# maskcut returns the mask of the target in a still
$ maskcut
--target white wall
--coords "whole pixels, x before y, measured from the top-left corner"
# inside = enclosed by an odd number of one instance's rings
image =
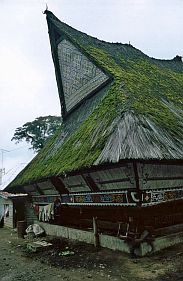
[[[8,199],[3,199],[5,198],[0,197],[0,219],[4,216],[4,226],[8,226],[7,227],[13,228],[13,204],[12,200]],[[5,205],[9,205],[9,215],[7,217],[5,216],[4,215],[4,207]]]

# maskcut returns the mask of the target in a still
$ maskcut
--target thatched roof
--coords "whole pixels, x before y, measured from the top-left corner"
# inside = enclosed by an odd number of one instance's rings
[[[47,11],[47,19],[53,58],[64,120],[62,127],[25,169],[21,172],[11,184],[13,186],[39,180],[55,175],[59,175],[84,168],[111,162],[115,163],[125,159],[178,160],[183,160],[183,63],[179,55],[171,60],[159,60],[149,57],[129,44],[113,43],[104,42],[76,30],[58,20],[51,12]],[[68,97],[64,96],[64,78],[59,76],[58,65],[62,59],[57,53],[60,40],[69,42],[91,62],[95,65],[105,80],[101,87],[95,88],[91,95],[82,94],[78,102],[67,103]]]

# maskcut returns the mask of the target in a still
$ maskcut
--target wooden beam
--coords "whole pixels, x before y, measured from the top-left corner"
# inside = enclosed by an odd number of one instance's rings
[[[39,186],[35,183],[34,185],[33,185],[36,190],[37,190],[40,195],[44,195],[44,193]]]
[[[97,185],[93,179],[90,175],[82,175],[82,176],[86,183],[89,187],[91,190],[91,191],[96,192],[100,191],[100,190]]]
[[[99,239],[98,228],[97,221],[97,217],[93,217],[93,226],[94,240],[94,245],[97,249],[99,246]]]
[[[62,180],[58,177],[51,177],[50,180],[51,182],[59,193],[60,194],[69,194],[69,192],[67,188],[65,186]]]
[[[133,162],[133,166],[135,178],[136,187],[136,191],[138,195],[139,199],[139,203],[136,204],[139,206],[143,205],[142,204],[142,192],[140,188],[140,185],[138,172],[137,163],[135,162]]]
[[[99,184],[103,184],[118,183],[125,182],[129,181],[129,178],[124,178],[122,179],[118,179],[108,180],[102,181],[98,181]]]
[[[183,178],[182,176],[173,176],[165,177],[167,176],[163,177],[157,177],[159,176],[155,177],[147,177],[147,181],[152,181],[156,180],[154,181],[161,180],[182,180]]]

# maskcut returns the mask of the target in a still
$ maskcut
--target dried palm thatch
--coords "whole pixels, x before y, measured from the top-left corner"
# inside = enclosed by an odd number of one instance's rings
[[[59,84],[59,74],[56,66],[57,62],[54,53],[53,38],[55,43],[59,36],[71,41],[82,53],[108,76],[110,81],[101,88],[94,94],[84,99],[70,114],[65,117],[61,128],[24,170],[15,179],[10,186],[21,185],[29,182],[33,182],[48,177],[65,173],[92,166],[111,162],[116,163],[125,159],[154,160],[183,160],[183,64],[181,59],[163,60],[158,60],[149,57],[129,44],[111,43],[104,42],[76,30],[60,21],[50,12],[46,10],[50,38],[60,96],[62,88]]]

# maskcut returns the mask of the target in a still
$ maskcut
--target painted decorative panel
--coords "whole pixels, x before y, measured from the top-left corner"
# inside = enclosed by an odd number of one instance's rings
[[[63,204],[74,205],[91,205],[95,206],[96,205],[100,206],[104,205],[115,206],[135,206],[139,205],[144,206],[150,206],[171,201],[183,199],[183,187],[182,189],[164,190],[153,190],[143,191],[139,193],[131,190],[111,192],[85,193],[65,195],[61,195],[61,200]]]
[[[59,197],[60,199],[60,196],[58,195],[50,195],[46,196],[44,195],[40,195],[38,196],[32,196],[32,200],[34,204],[46,204],[44,205],[51,203],[52,203]]]
[[[61,195],[61,200],[62,204],[74,205],[77,206],[84,205],[103,206],[101,205],[110,206],[143,206],[141,207],[151,206],[172,201],[179,200],[183,199],[183,188],[178,188],[180,189],[176,189],[170,190],[172,189],[162,190],[151,190],[143,191],[139,193],[131,190],[104,192],[76,193]],[[45,204],[54,202],[54,200],[59,197],[54,195],[46,196],[42,195],[40,196],[33,196],[32,198],[34,203],[41,204]]]
[[[183,199],[183,186],[182,188],[176,189],[158,190],[151,190],[146,192],[146,198],[144,197],[142,201],[142,206],[154,205],[167,202],[169,201],[173,201]],[[148,200],[145,199],[147,198]],[[144,193],[145,195],[145,192]]]
[[[83,193],[79,194],[65,195],[61,196],[61,201],[66,204],[73,205],[128,205],[135,206],[136,202],[135,193],[133,198],[129,192],[125,191],[122,192],[112,192],[104,193],[106,192],[100,193]]]
[[[67,112],[69,111],[83,99],[89,95],[90,93],[94,91],[105,82],[108,80],[108,77],[97,67],[84,55],[69,41],[64,39],[58,45],[58,55],[62,81],[65,100],[66,108]]]

